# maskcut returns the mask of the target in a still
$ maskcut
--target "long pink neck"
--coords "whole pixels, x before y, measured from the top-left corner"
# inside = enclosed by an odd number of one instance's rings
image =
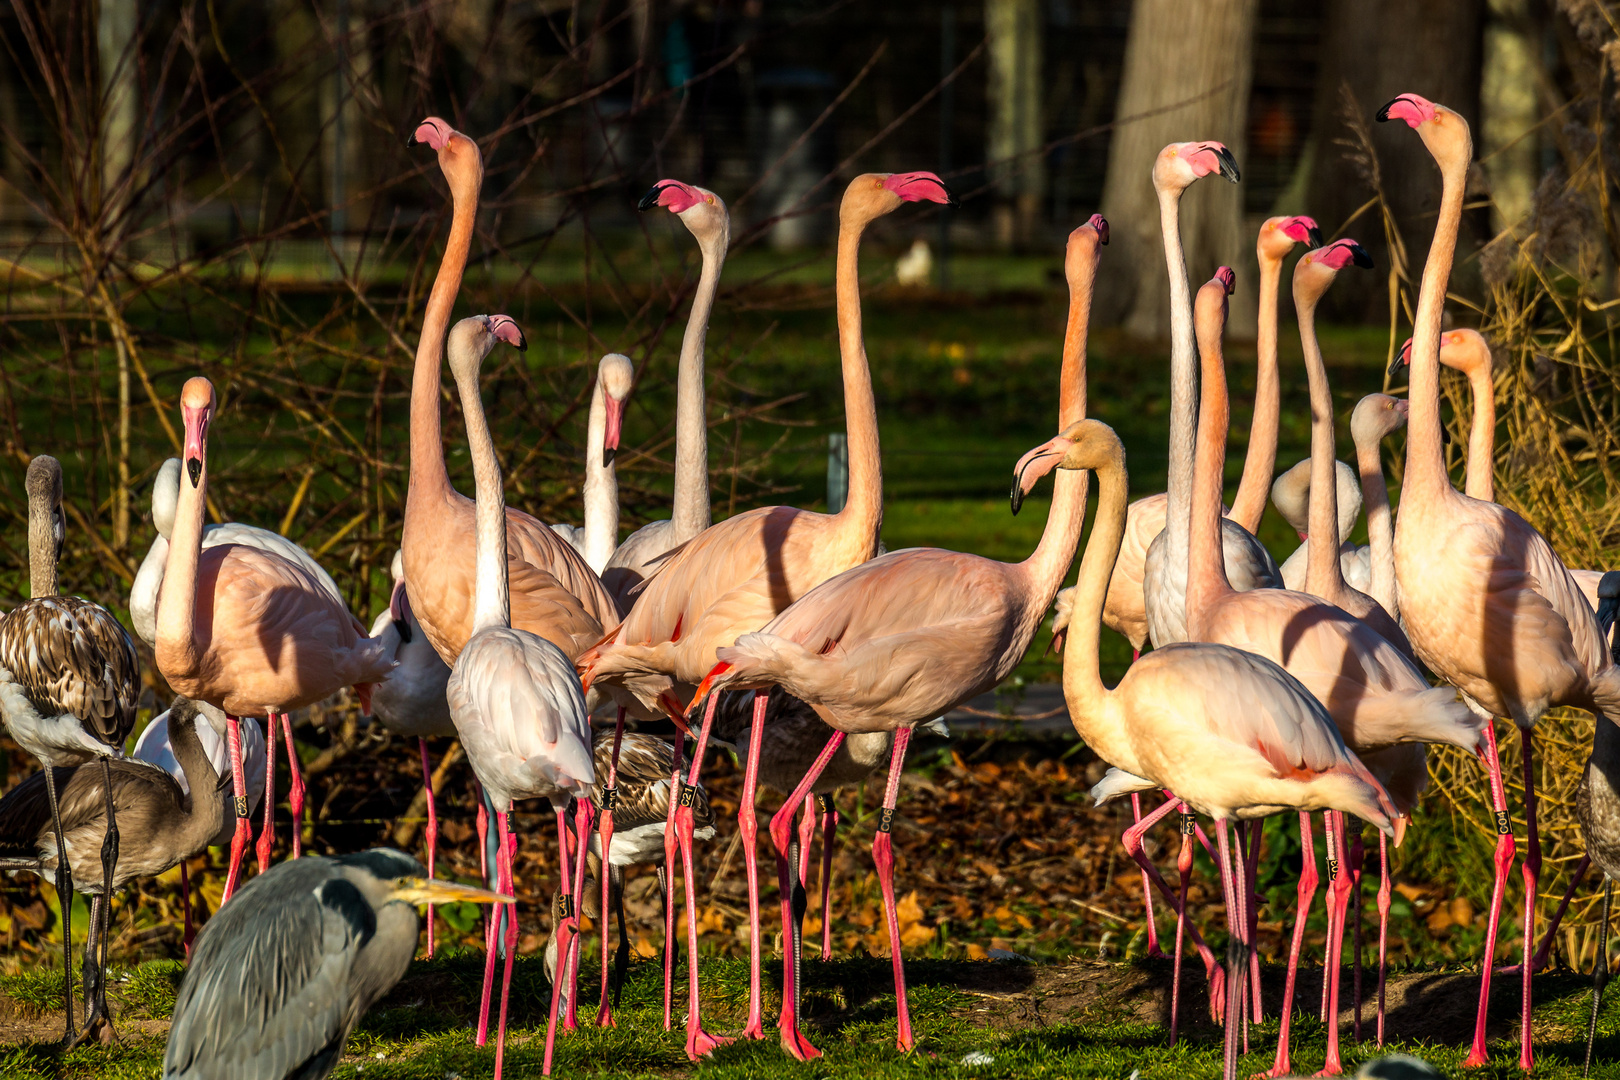
[[[1066,698],[1071,702],[1095,705],[1106,698],[1109,692],[1100,679],[1100,631],[1103,606],[1123,538],[1127,512],[1128,478],[1123,452],[1115,441],[1112,459],[1097,469],[1099,495],[1094,524],[1081,561],[1067,640],[1064,652],[1062,677]]]
[[[1311,483],[1308,507],[1308,565],[1305,592],[1334,601],[1345,588],[1340,564],[1336,464],[1336,445],[1331,394],[1314,324],[1314,315],[1320,296],[1304,293],[1296,286],[1294,298],[1308,380],[1311,406]]]
[[[1089,482],[1088,471],[1059,469],[1055,478],[1051,508],[1041,539],[1032,553],[1021,565],[1026,576],[1027,586],[1022,605],[1036,622],[1051,605],[1071,566],[1083,531]]]
[[[1366,514],[1370,554],[1370,573],[1368,593],[1394,619],[1399,619],[1396,597],[1396,585],[1393,548],[1393,525],[1387,485],[1384,477],[1379,441],[1357,440],[1355,444],[1364,508]]]
[[[1092,238],[1090,251],[1078,253],[1078,272],[1071,276],[1069,283],[1070,299],[1060,372],[1059,432],[1085,417],[1087,405],[1087,348],[1089,324],[1094,292],[1095,276],[1100,259],[1100,245]],[[1082,236],[1070,240],[1071,244],[1087,243],[1087,238]]]
[[[1188,516],[1193,482],[1195,425],[1197,417],[1197,372],[1191,294],[1179,230],[1180,189],[1158,192],[1162,236],[1168,270],[1171,328],[1171,391],[1167,486],[1166,557],[1176,561],[1187,558],[1189,537]]]
[[[481,168],[475,168],[471,177],[453,175],[449,177],[453,204],[451,225],[440,267],[424,309],[423,326],[415,357],[410,408],[410,466],[407,507],[431,496],[440,496],[452,490],[445,465],[440,416],[441,371],[446,335],[470,250],[482,177]]]
[[[1473,404],[1473,413],[1465,480],[1465,492],[1469,497],[1484,501],[1494,501],[1494,484],[1493,465],[1495,422],[1494,389],[1489,357],[1483,363],[1474,367],[1469,373]]]
[[[1222,516],[1221,494],[1230,413],[1220,329],[1200,327],[1199,342],[1202,359],[1202,384],[1198,421],[1196,471],[1192,481],[1186,612],[1189,640],[1197,640],[1194,629],[1200,623],[1202,614],[1231,588],[1225,571],[1220,532]]]
[[[712,520],[709,491],[705,373],[705,347],[706,335],[729,242],[729,219],[721,214],[722,227],[700,241],[702,268],[682,344],[677,377],[676,434],[672,523],[677,542],[684,542],[708,527]]]
[[[1436,228],[1423,273],[1414,326],[1409,389],[1409,412],[1406,468],[1403,479],[1403,497],[1436,498],[1453,491],[1444,463],[1440,406],[1438,353],[1443,306],[1460,226],[1469,153],[1463,153],[1458,161],[1442,164],[1442,195]]]
[[[197,672],[209,642],[201,639],[212,634],[199,634],[196,622],[196,593],[207,496],[207,445],[205,440],[201,448],[202,472],[195,488],[183,470],[157,609],[157,639],[164,657],[164,667],[171,678]]]
[[[1280,418],[1280,392],[1278,366],[1278,321],[1281,260],[1262,254],[1260,258],[1259,311],[1257,334],[1257,368],[1255,401],[1243,472],[1231,511],[1227,516],[1251,533],[1257,532],[1264,513],[1275,468]]]
[[[860,240],[873,215],[860,208],[842,212],[836,263],[836,311],[846,414],[846,425],[849,466],[847,503],[837,516],[841,526],[876,537],[882,525],[882,473],[879,436],[873,388],[863,337],[858,261]]]

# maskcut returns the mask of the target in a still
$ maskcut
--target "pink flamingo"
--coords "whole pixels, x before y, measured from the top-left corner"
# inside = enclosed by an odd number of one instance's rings
[[[1287,809],[1351,812],[1387,830],[1391,809],[1378,783],[1348,749],[1328,713],[1296,679],[1265,658],[1225,645],[1177,643],[1144,654],[1111,691],[1100,679],[1098,649],[1104,595],[1125,524],[1127,483],[1123,448],[1110,428],[1087,419],[1025,457],[1024,465],[1039,462],[1067,470],[1090,469],[1098,473],[1099,507],[1082,562],[1073,619],[1064,654],[1064,691],[1075,730],[1097,754],[1128,774],[1130,783],[1171,788],[1177,795],[1127,831],[1127,847],[1181,919],[1184,909],[1142,850],[1142,836],[1171,810],[1185,806],[1219,822],[1220,859],[1234,937],[1247,945],[1248,921],[1243,908],[1250,882],[1236,887],[1225,827],[1227,819],[1245,820]],[[1238,1021],[1227,1009],[1226,1077],[1235,1076]],[[1241,983],[1247,965],[1234,959],[1228,988],[1239,1003],[1245,998]],[[1224,992],[1217,980],[1210,995],[1217,1006]]]
[[[1545,539],[1516,513],[1453,489],[1442,456],[1438,361],[1441,314],[1459,228],[1472,143],[1468,124],[1458,113],[1415,94],[1402,94],[1380,110],[1378,120],[1400,119],[1416,130],[1441,169],[1441,207],[1423,275],[1413,335],[1407,463],[1394,549],[1402,617],[1415,652],[1434,672],[1454,685],[1484,717],[1506,716],[1519,726],[1523,747],[1527,850],[1524,866],[1525,909],[1520,1066],[1528,1071],[1532,1064],[1530,965],[1540,854],[1536,823],[1531,733],[1539,717],[1553,705],[1573,705],[1611,718],[1620,717],[1620,680],[1591,608]],[[1499,836],[1475,1036],[1465,1064],[1474,1068],[1487,1061],[1486,1024],[1497,929],[1507,876],[1516,853],[1491,723],[1486,722],[1492,794]]]
[[[555,929],[560,957],[569,957],[575,935],[595,782],[590,729],[583,693],[569,656],[549,639],[510,625],[508,515],[504,503],[501,472],[479,396],[478,369],[498,335],[522,348],[522,336],[510,319],[505,319],[474,350],[452,351],[452,370],[463,405],[476,485],[476,563],[475,607],[470,636],[457,657],[446,689],[450,714],[474,771],[494,808],[498,833],[496,891],[514,896],[512,869],[517,839],[510,829],[510,808],[515,799],[542,797],[551,800],[557,819],[564,905]],[[507,919],[495,1075],[501,1075],[511,973],[519,935],[515,909]],[[489,919],[478,1043],[486,1041],[499,919]],[[553,978],[543,1071],[550,1072],[563,978]],[[566,807],[577,798],[574,882],[571,886]]]
[[[265,715],[268,723],[327,697],[346,686],[354,686],[367,713],[371,686],[388,678],[395,664],[381,643],[371,640],[343,605],[331,597],[307,568],[268,550],[238,543],[202,548],[207,469],[207,433],[216,407],[213,385],[207,378],[193,377],[181,392],[187,479],[182,484],[157,611],[156,664],[174,691],[224,711],[229,719],[227,734],[238,813],[225,889],[226,900],[234,893],[242,853],[249,836],[239,717]],[[273,743],[267,750],[265,804],[273,804]],[[268,862],[269,829],[261,835],[260,865]]]
[[[1375,392],[1364,397],[1352,412],[1351,429],[1368,529],[1368,586],[1365,591],[1393,618],[1400,619],[1394,567],[1393,540],[1394,529],[1387,484],[1383,475],[1381,444],[1383,439],[1406,425],[1409,405],[1406,400]]]
[[[445,694],[451,670],[431,645],[412,612],[404,576],[402,552],[396,551],[390,567],[393,584],[390,602],[373,623],[370,636],[383,642],[397,665],[389,679],[372,691],[372,715],[396,735],[417,740],[423,774],[427,816],[425,839],[429,877],[435,872],[438,829],[433,770],[427,739],[456,735]],[[433,957],[436,942],[434,904],[427,904],[427,958]],[[479,813],[481,820],[485,812],[480,800]]]
[[[1317,596],[1277,589],[1235,592],[1224,579],[1216,533],[1229,408],[1221,346],[1228,290],[1235,278],[1224,266],[1198,293],[1198,345],[1203,359],[1198,468],[1195,478],[1187,601],[1188,630],[1196,641],[1219,643],[1245,649],[1284,667],[1322,703],[1348,745],[1359,753],[1409,742],[1439,741],[1473,750],[1479,740],[1478,726],[1448,690],[1433,688],[1403,652],[1364,623]],[[1331,401],[1325,408],[1313,408],[1313,454],[1327,499],[1313,499],[1313,542],[1321,546],[1311,566],[1319,573],[1338,574],[1333,524],[1332,483],[1325,471],[1331,467],[1331,413]],[[1331,275],[1354,258],[1353,242],[1342,242],[1304,256],[1295,275]],[[1330,968],[1337,972],[1339,957],[1337,939],[1349,901],[1349,878],[1346,874],[1330,886]],[[1326,1075],[1340,1072],[1337,1024],[1338,990],[1335,978],[1331,993]],[[1342,820],[1331,823],[1337,851],[1342,853]],[[1286,993],[1280,1041],[1286,1045],[1289,1001]]]
[[[625,688],[647,709],[661,708],[684,729],[686,710],[677,692],[696,687],[713,665],[716,648],[762,626],[819,583],[876,555],[882,510],[882,481],[878,430],[870,373],[862,337],[857,256],[861,237],[869,223],[911,201],[953,202],[943,182],[931,172],[891,174],[864,174],[851,181],[842,200],[836,271],[837,315],[850,456],[850,497],[839,514],[828,515],[787,507],[760,508],[715,524],[669,555],[642,589],[631,612],[610,636],[577,660],[588,687],[599,681]],[[753,911],[757,894],[756,827],[753,805],[758,768],[754,761],[765,720],[766,697],[758,694],[739,816]],[[691,1006],[688,1019],[688,1055],[701,1057],[720,1043],[701,1028],[694,964],[689,971]],[[689,936],[695,935],[689,815],[681,807],[673,834],[681,852],[688,890]],[[759,1037],[758,1016],[752,1016],[744,1037]],[[699,735],[699,746],[707,743],[707,730]],[[694,759],[692,780],[702,759]]]
[[[410,424],[410,475],[402,541],[406,579],[410,582],[413,609],[426,636],[447,663],[452,663],[472,632],[474,584],[473,566],[462,554],[471,547],[475,531],[474,503],[453,489],[445,467],[439,410],[440,367],[446,348],[446,332],[470,248],[482,178],[481,157],[476,143],[434,116],[419,124],[411,140],[435,148],[453,199],[452,223],[443,258],[425,308],[412,382]],[[574,657],[620,619],[617,606],[600,579],[568,542],[531,516],[507,507],[513,626],[540,634]],[[463,347],[470,347],[475,332],[464,319],[458,326]],[[506,333],[502,326],[483,316],[487,333]],[[453,330],[449,350],[458,348]]]
[[[674,483],[671,518],[647,523],[616,546],[603,574],[605,584],[628,610],[629,592],[653,571],[659,558],[709,527],[712,520],[709,497],[704,349],[707,329],[729,243],[729,216],[724,202],[713,191],[668,179],[657,182],[640,200],[638,209],[645,212],[662,205],[678,218],[698,242],[703,263],[683,338],[677,372]]]

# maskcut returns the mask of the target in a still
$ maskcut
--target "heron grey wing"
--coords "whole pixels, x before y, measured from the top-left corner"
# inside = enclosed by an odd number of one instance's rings
[[[336,875],[330,859],[307,859],[284,867],[297,872],[256,878],[210,922],[198,939],[192,965],[178,995],[165,1060],[164,1077],[191,1080],[227,1076],[241,1080],[273,1080],[302,1075],[321,1076],[320,1063],[335,1061],[352,1022],[350,974],[356,956],[375,931],[375,914],[356,886]]]
[[[140,684],[139,663],[132,639],[116,618],[100,606],[77,597],[63,596],[28,600],[0,621],[0,663],[43,716],[70,715],[78,719],[98,741],[121,750],[134,724]]]

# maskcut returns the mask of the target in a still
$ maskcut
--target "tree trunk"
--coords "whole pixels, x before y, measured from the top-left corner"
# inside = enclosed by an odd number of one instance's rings
[[[1108,272],[1099,283],[1099,314],[1122,322],[1131,335],[1151,339],[1167,339],[1170,325],[1168,284],[1151,170],[1157,154],[1168,142],[1214,139],[1227,145],[1242,166],[1252,69],[1251,56],[1259,0],[1135,0],[1105,182],[1102,211],[1110,223],[1112,245],[1107,256]],[[1212,176],[1190,187],[1181,203],[1181,231],[1194,290],[1222,264],[1233,266],[1240,286],[1233,298],[1230,324],[1235,335],[1252,335],[1256,319],[1254,245],[1243,226],[1243,189]]]
[[[1402,92],[1415,92],[1461,113],[1472,127],[1477,157],[1486,144],[1479,114],[1485,4],[1482,0],[1332,0],[1325,20],[1312,135],[1316,145],[1307,212],[1315,216],[1330,236],[1372,195],[1366,168],[1356,160],[1361,151],[1338,142],[1354,138],[1345,118],[1345,88],[1370,132],[1382,186],[1407,249],[1412,297],[1427,253],[1441,192],[1437,169],[1423,143],[1401,124],[1377,124],[1372,119],[1377,109]],[[1389,257],[1378,214],[1374,209],[1356,220],[1348,229],[1378,261],[1379,273],[1342,276],[1323,303],[1341,316],[1382,322],[1389,317],[1387,272]],[[1470,214],[1475,233],[1485,224]],[[1465,246],[1470,225],[1465,219]]]
[[[134,184],[132,170],[136,154],[138,108],[136,38],[137,14],[135,0],[99,0],[97,35],[102,107],[100,115],[100,161],[102,221],[110,223],[121,217]],[[128,548],[130,529],[130,380],[129,359],[122,339],[115,336],[118,367],[118,394],[116,482],[112,510],[113,548],[121,553]],[[127,235],[127,226],[107,229],[109,235]]]
[[[999,247],[1029,244],[1035,237],[1045,186],[1045,161],[1038,151],[1043,143],[1040,6],[1036,0],[985,0],[985,29],[989,44],[988,98],[990,117],[988,145],[992,176],[1001,199],[995,210],[995,236]]]

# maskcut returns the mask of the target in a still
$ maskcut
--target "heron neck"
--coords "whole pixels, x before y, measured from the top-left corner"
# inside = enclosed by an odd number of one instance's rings
[[[1256,392],[1243,473],[1228,517],[1253,534],[1258,531],[1274,475],[1280,420],[1280,390],[1278,364],[1278,333],[1281,260],[1263,254],[1258,261],[1260,267]]]
[[[190,794],[183,821],[180,826],[182,842],[179,846],[186,851],[199,849],[218,833],[223,823],[223,801],[218,794],[220,776],[195,730],[196,712],[177,714],[171,711],[168,732],[171,749],[185,777]]]

